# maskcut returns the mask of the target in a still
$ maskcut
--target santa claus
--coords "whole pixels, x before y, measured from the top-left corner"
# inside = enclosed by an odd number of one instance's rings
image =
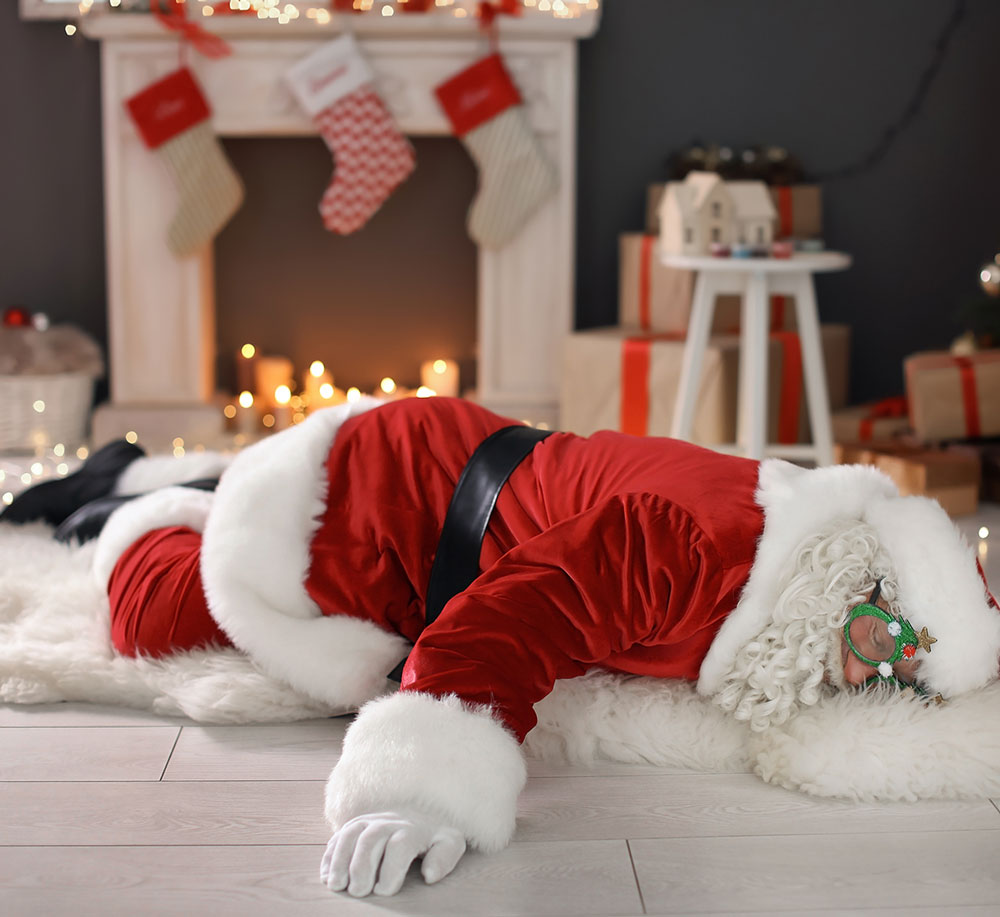
[[[113,643],[120,654],[160,656],[213,643],[236,646],[265,671],[334,709],[361,707],[326,787],[326,814],[334,832],[320,866],[323,883],[353,895],[394,894],[418,857],[425,881],[436,882],[452,870],[468,846],[487,852],[503,848],[512,835],[525,768],[519,744],[535,722],[534,706],[556,683],[593,669],[697,682],[697,691],[757,732],[787,721],[834,691],[875,684],[919,692],[929,703],[979,689],[998,678],[1000,618],[974,557],[940,506],[925,498],[901,497],[892,482],[871,467],[843,466],[806,470],[775,459],[759,463],[672,440],[599,433],[587,438],[559,432],[544,436],[463,400],[411,399],[377,407],[364,403],[329,409],[228,459],[221,456],[151,459],[122,443],[98,453],[78,475],[28,491],[3,514],[6,521],[46,518],[65,539],[100,533],[94,567],[110,598]],[[386,694],[386,674],[400,672],[399,690]]]

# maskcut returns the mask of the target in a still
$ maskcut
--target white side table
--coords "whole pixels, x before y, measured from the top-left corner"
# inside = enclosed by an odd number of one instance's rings
[[[667,266],[698,271],[672,426],[672,437],[690,440],[702,366],[712,324],[716,295],[737,294],[742,297],[737,439],[737,452],[759,460],[767,455],[814,459],[817,465],[833,464],[832,427],[817,309],[812,274],[847,269],[851,263],[850,256],[837,252],[795,254],[791,259],[757,258],[749,259],[675,255],[660,256]],[[787,446],[766,443],[769,297],[773,294],[794,296],[803,360],[803,374],[813,443]]]

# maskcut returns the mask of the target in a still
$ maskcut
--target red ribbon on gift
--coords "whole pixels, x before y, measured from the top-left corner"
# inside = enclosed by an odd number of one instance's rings
[[[801,405],[803,374],[800,336],[794,331],[771,331],[771,338],[778,341],[782,351],[781,384],[777,437],[779,444],[792,444],[798,441],[799,422]]]
[[[228,56],[231,52],[231,48],[222,38],[211,33],[187,18],[186,4],[177,0],[151,0],[150,7],[154,16],[161,25],[178,33],[181,38],[191,44],[198,52],[207,57],[216,59]],[[229,3],[219,4],[220,10],[229,11]]]
[[[793,215],[793,199],[791,186],[779,186],[777,189],[779,225],[779,236],[785,238],[793,235],[793,228],[794,224]]]
[[[905,417],[908,413],[908,403],[905,396],[893,396],[877,402],[869,406],[867,415],[859,420],[859,441],[870,441],[874,434],[874,422],[880,419]]]
[[[968,356],[957,356],[953,357],[960,373],[960,377],[967,435],[972,439],[981,436],[981,430],[979,414],[974,362]]]
[[[652,342],[662,340],[683,341],[685,337],[684,332],[666,332],[638,337],[626,337],[622,343],[622,366],[620,412],[619,428],[621,432],[644,437],[648,430],[651,350]]]

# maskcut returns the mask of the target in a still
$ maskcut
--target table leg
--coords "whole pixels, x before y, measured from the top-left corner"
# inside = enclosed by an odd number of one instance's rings
[[[762,272],[750,272],[747,277],[741,312],[740,366],[739,403],[737,440],[746,456],[761,460],[765,455],[767,415],[767,390],[768,326],[769,314],[766,278]]]
[[[797,320],[803,358],[803,371],[812,437],[817,465],[833,465],[832,430],[829,401],[820,328],[812,275],[804,273],[797,279],[795,296]]]
[[[707,345],[713,319],[715,303],[715,287],[707,271],[700,271],[696,277],[690,320],[683,354],[680,378],[671,427],[671,436],[679,439],[690,440],[692,436],[695,409],[700,387],[703,358]]]

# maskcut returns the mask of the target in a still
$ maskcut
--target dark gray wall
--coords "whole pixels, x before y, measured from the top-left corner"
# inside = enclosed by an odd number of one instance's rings
[[[953,5],[949,0],[608,0],[598,35],[580,46],[577,315],[580,328],[613,322],[617,309],[617,233],[642,227],[645,185],[662,177],[666,154],[696,137],[731,144],[777,143],[788,147],[815,173],[835,169],[865,154],[905,106],[932,53],[933,42]],[[919,116],[875,170],[825,186],[826,239],[856,256],[853,270],[818,281],[822,318],[855,325],[852,395],[858,400],[901,391],[900,359],[915,349],[944,346],[960,330],[957,309],[976,289],[977,267],[998,247],[997,216],[1000,192],[993,174],[1000,132],[991,97],[1000,79],[996,37],[1000,32],[1000,3],[968,0],[966,19]],[[105,336],[98,47],[81,38],[67,39],[58,23],[20,23],[13,2],[0,4],[0,117],[5,141],[0,146],[0,306],[19,303],[80,324],[101,339]],[[348,285],[352,296],[361,290],[359,277],[375,277],[382,286],[393,273],[400,310],[413,314],[427,302],[454,299],[471,284],[467,262],[449,270],[455,217],[472,193],[473,170],[453,141],[440,141],[441,150],[423,163],[459,179],[446,205],[436,207],[434,186],[415,182],[379,214],[386,237],[384,270],[363,267]],[[220,238],[220,275],[229,275],[226,306],[255,328],[276,311],[284,327],[316,327],[312,317],[289,319],[289,298],[280,291],[334,286],[321,242],[283,238],[287,257],[270,262],[267,279],[249,284],[238,262],[243,229],[269,213],[264,202],[264,211],[244,210]],[[315,207],[326,154],[314,144],[308,165],[279,171],[275,207]],[[414,231],[389,225],[404,192],[431,203]],[[261,154],[229,142],[231,155],[252,188]],[[433,252],[444,257],[432,270],[433,283],[413,283],[413,270]],[[342,307],[314,294],[322,316]],[[383,318],[375,324],[385,329],[399,322]]]

